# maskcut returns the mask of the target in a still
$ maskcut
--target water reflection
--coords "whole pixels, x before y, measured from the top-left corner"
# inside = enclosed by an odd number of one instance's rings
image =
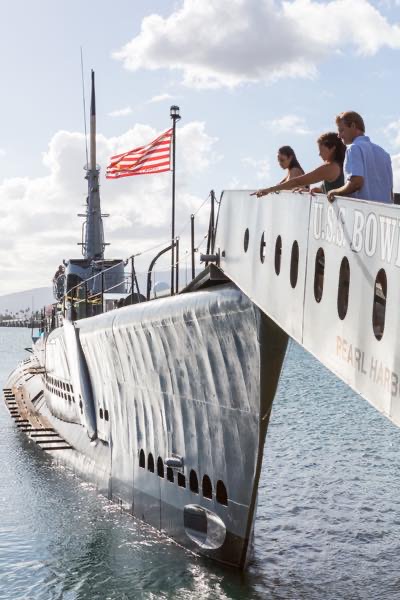
[[[36,449],[16,430],[4,406],[0,405],[0,565],[0,599],[50,600],[143,599],[282,599],[400,598],[397,563],[400,547],[400,501],[398,493],[400,478],[400,432],[299,348],[292,344],[274,406],[261,480],[253,562],[245,574],[213,565],[170,542],[146,525],[136,521],[100,496],[92,486],[84,483]],[[3,381],[29,340],[26,330],[2,330],[0,337],[1,374]]]

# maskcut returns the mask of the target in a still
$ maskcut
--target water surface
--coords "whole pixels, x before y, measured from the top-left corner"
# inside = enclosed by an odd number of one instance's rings
[[[212,599],[335,600],[339,599],[400,600],[400,431],[325,369],[312,357],[295,344],[291,344],[284,368],[268,434],[260,488],[253,563],[245,574],[219,567],[184,550],[111,504],[91,487],[41,453],[15,427],[4,405],[0,403],[0,600],[39,600]],[[26,356],[22,348],[30,345],[29,330],[0,328],[0,379],[3,383],[18,360]]]

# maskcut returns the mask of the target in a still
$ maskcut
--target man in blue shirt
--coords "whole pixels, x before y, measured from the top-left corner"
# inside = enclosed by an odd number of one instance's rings
[[[339,114],[336,118],[336,122],[338,130],[338,135],[347,146],[345,159],[343,167],[345,183],[342,187],[332,190],[326,195],[331,203],[336,196],[344,196],[386,203],[393,203],[393,175],[390,155],[381,147],[371,142],[369,137],[365,135],[365,126],[362,117],[356,112],[350,111]]]

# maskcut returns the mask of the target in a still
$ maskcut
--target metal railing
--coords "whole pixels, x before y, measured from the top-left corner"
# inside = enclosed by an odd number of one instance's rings
[[[42,330],[49,332],[60,324],[60,317],[76,320],[100,314],[107,310],[109,306],[114,308],[126,305],[150,300],[152,287],[156,272],[154,267],[160,258],[168,254],[174,247],[174,265],[170,280],[174,282],[173,289],[168,285],[169,294],[179,293],[180,287],[180,275],[184,262],[186,267],[186,285],[188,284],[187,277],[187,262],[190,257],[190,281],[196,277],[195,256],[206,241],[207,243],[207,255],[213,253],[215,244],[216,227],[215,210],[216,198],[213,190],[199,207],[190,217],[190,221],[184,226],[175,239],[174,244],[164,242],[130,256],[101,270],[72,286],[66,292],[53,307],[54,314],[50,317],[43,308],[42,321]],[[210,200],[210,214],[207,232],[201,238],[200,242],[196,245],[195,234],[195,217]],[[130,273],[124,273],[124,277],[110,286],[106,286],[107,272],[119,267],[122,263],[124,268],[130,264]],[[161,248],[151,261],[148,270],[144,272],[137,272],[134,259]],[[180,246],[180,239],[182,235],[190,226],[190,248],[182,253]],[[119,298],[107,298],[107,294],[112,294],[117,288],[121,289],[121,285],[124,292],[118,292]],[[146,278],[144,284],[145,294],[141,294],[138,276]],[[166,274],[168,270],[167,265],[164,271],[160,271]],[[100,277],[101,286],[97,285]]]

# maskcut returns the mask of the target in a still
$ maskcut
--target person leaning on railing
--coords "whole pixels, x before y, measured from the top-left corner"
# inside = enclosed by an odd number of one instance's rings
[[[268,188],[260,189],[251,194],[260,197],[275,192],[285,190],[292,190],[299,188],[322,182],[322,187],[317,190],[327,192],[332,186],[335,188],[339,185],[343,185],[344,181],[343,176],[343,162],[346,148],[335,132],[328,132],[320,136],[317,141],[320,156],[324,162],[323,164],[312,171],[276,185]]]
[[[371,142],[369,137],[365,135],[365,125],[362,117],[357,112],[350,111],[339,114],[336,119],[338,135],[347,147],[344,165],[344,185],[329,191],[327,195],[329,201],[332,202],[336,196],[344,196],[386,203],[393,203],[393,175],[390,155],[381,147]]]
[[[299,162],[293,149],[289,146],[283,146],[279,148],[277,155],[277,159],[278,163],[282,169],[287,170],[287,173],[280,183],[282,183],[304,174],[304,171],[301,166]]]

